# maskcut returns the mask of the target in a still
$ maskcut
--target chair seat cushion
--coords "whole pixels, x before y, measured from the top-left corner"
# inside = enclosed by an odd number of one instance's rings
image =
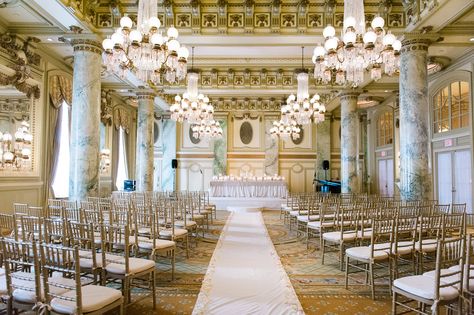
[[[186,228],[191,228],[197,225],[196,221],[186,220]],[[184,220],[176,220],[178,221],[174,221],[176,227],[184,227],[185,223]]]
[[[17,288],[13,290],[13,296],[15,300],[24,303],[36,303],[35,283],[33,278],[34,274],[33,273],[19,272],[19,273],[21,277],[30,278],[30,276],[32,281],[15,278],[13,278],[13,282],[14,286],[20,286],[26,289]],[[72,288],[76,287],[75,286],[75,280],[67,278],[63,278],[62,276],[55,276],[48,279],[49,284],[50,282],[49,288],[50,292],[57,295],[65,293],[69,291],[70,289],[59,287],[58,286],[64,286]],[[45,299],[43,285],[41,282],[41,299]],[[57,286],[52,284],[57,284]]]
[[[289,212],[291,216],[307,215],[308,213],[308,211],[306,210],[294,210]]]
[[[196,220],[203,220],[205,217],[205,215],[199,214],[193,214],[193,219]]]
[[[417,251],[421,251],[425,253],[429,253],[436,252],[437,248],[437,244],[438,244],[436,239],[424,239],[420,242],[421,241],[417,241],[415,244],[415,247]]]
[[[141,227],[143,228],[139,228],[137,231],[138,234],[141,235],[149,235],[151,232],[151,228],[147,227]]]
[[[333,232],[328,232],[323,234],[323,239],[332,242],[339,243],[341,240],[341,232],[339,231],[335,231]],[[356,232],[354,231],[355,232],[344,233],[342,234],[342,238],[344,241],[348,241],[355,240],[356,238]]]
[[[371,239],[373,232],[371,228],[365,228],[363,231],[363,233],[361,230],[357,231],[357,236],[358,238],[367,239]]]
[[[153,269],[155,266],[155,262],[147,259],[129,257],[129,274],[136,274],[149,269]],[[119,274],[123,275],[126,272],[125,267],[125,259],[121,256],[120,259],[114,259],[116,262],[107,263],[105,269],[108,273]]]
[[[311,221],[313,222],[308,222],[307,226],[309,227],[307,228],[318,229],[322,226],[325,227],[331,227],[335,225],[333,221],[329,221],[321,223],[320,221]]]
[[[159,235],[163,237],[171,237],[172,233],[173,233],[172,229],[164,229],[166,230],[161,230],[159,231]],[[188,232],[187,230],[178,228],[175,228],[174,231],[174,235],[177,236],[183,236],[187,234]]]
[[[307,222],[311,221],[318,220],[320,216],[318,215],[299,215],[298,217],[297,215],[297,220],[303,222]]]
[[[153,240],[141,241],[137,244],[139,248],[150,250],[155,249],[155,250],[160,249],[171,248],[175,246],[177,244],[173,241],[160,239],[156,239],[155,242],[155,246],[153,246]]]
[[[414,276],[403,277],[395,280],[394,279],[393,286],[408,293],[427,299],[433,300],[435,291],[435,278],[433,277],[422,275],[416,275]],[[449,286],[440,289],[440,300],[450,300],[454,299],[458,297],[458,290],[454,287]]]
[[[351,257],[351,258],[360,260],[367,261],[371,259],[371,248],[368,246],[360,246],[358,247],[354,247],[346,249],[346,256]],[[373,256],[374,254],[374,260],[382,260],[388,258],[389,254],[385,251],[374,251]]]
[[[121,299],[122,295],[121,291],[111,288],[102,286],[90,285],[81,287],[82,305],[82,312],[87,313],[99,310]],[[76,301],[70,301],[59,298],[55,298],[51,300],[51,307],[56,312],[66,314],[76,314]],[[61,295],[66,298],[76,298],[76,291],[69,291]]]
[[[413,247],[411,246],[413,243],[409,241],[402,241],[398,243],[398,246],[397,251],[398,255],[405,255],[410,253],[413,252]],[[392,244],[392,248],[390,252],[390,243],[378,243],[380,244],[375,244],[374,247],[377,250],[383,250],[387,251],[387,253],[391,254],[395,254],[395,244]]]

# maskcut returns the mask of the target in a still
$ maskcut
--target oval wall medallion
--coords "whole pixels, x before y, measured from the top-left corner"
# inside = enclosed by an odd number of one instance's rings
[[[253,134],[253,130],[252,125],[248,122],[246,121],[242,123],[240,129],[240,138],[242,143],[246,145],[250,144],[251,140],[252,142]]]
[[[192,129],[194,125],[194,124],[189,126],[189,136],[190,140],[192,143],[197,145],[198,144],[202,141],[200,140],[202,139],[194,137]]]
[[[302,143],[304,138],[304,130],[302,125],[298,125],[298,126],[300,129],[299,138],[295,139],[291,138],[292,142],[296,145],[298,145]]]
[[[156,144],[158,142],[160,134],[159,128],[157,123],[155,121],[154,126],[154,143]]]

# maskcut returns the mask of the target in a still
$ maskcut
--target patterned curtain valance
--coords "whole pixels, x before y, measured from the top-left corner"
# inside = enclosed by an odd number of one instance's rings
[[[56,75],[51,77],[50,84],[50,95],[53,107],[59,108],[64,100],[68,105],[72,106],[72,80],[64,76],[60,75]]]
[[[114,125],[116,129],[119,129],[119,127],[123,127],[127,134],[130,132],[131,116],[130,112],[123,108],[119,107],[118,107],[114,109]]]

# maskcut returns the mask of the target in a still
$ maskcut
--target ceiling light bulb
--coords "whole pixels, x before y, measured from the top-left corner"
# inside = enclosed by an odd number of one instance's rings
[[[130,32],[130,39],[132,42],[136,42],[140,43],[142,40],[142,35],[138,30],[134,30]]]
[[[102,43],[103,49],[107,51],[108,50],[112,50],[114,46],[114,42],[109,38],[105,38],[107,39],[104,39]]]
[[[386,46],[393,45],[393,44],[396,39],[396,37],[389,31],[383,38],[383,45]]]
[[[396,51],[400,51],[400,50],[402,46],[402,44],[400,40],[395,40],[392,45],[393,49]]]
[[[129,17],[125,15],[120,20],[120,26],[123,28],[128,28],[128,29],[132,28],[133,22]]]
[[[382,17],[378,16],[374,18],[371,23],[372,28],[376,29],[379,28],[383,28],[385,23],[384,19]]]
[[[351,31],[349,31],[345,33],[343,37],[343,40],[346,45],[350,43],[354,43],[356,40],[356,33]]]
[[[161,24],[160,20],[156,17],[155,16],[151,17],[148,21],[148,26],[149,24],[150,28],[154,28],[153,27],[157,29],[160,28]]]
[[[364,34],[363,39],[364,43],[366,44],[370,43],[374,43],[376,41],[377,35],[372,31],[368,31]]]
[[[162,35],[160,34],[156,33],[152,35],[150,41],[153,45],[159,45],[161,46],[163,44],[164,40]]]
[[[178,51],[180,47],[180,43],[177,40],[173,39],[169,41],[167,45],[169,50],[172,51],[178,52],[176,51]]]
[[[189,56],[189,51],[186,47],[182,46],[178,49],[178,57],[181,58],[185,59],[187,60]]]
[[[124,41],[123,35],[120,33],[117,32],[115,33],[111,36],[111,39],[115,46],[116,45],[123,45]]]
[[[323,57],[325,55],[326,51],[323,46],[319,45],[315,47],[314,52],[313,51],[314,56],[319,57]]]
[[[356,23],[356,19],[354,17],[350,16],[348,17],[344,20],[344,26],[346,29],[350,27],[355,28]]]
[[[325,27],[323,31],[323,35],[325,38],[332,37],[335,35],[335,30],[333,26],[329,25]]]
[[[177,29],[175,27],[171,26],[168,30],[167,32],[167,36],[170,38],[174,39],[178,38],[178,34],[179,34]]]

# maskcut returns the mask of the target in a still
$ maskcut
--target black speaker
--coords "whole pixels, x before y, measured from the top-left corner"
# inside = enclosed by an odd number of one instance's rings
[[[176,159],[172,159],[171,163],[172,169],[177,169],[178,167],[178,160]]]
[[[329,162],[328,160],[324,160],[322,164],[323,169],[325,170],[329,170],[330,166]]]

